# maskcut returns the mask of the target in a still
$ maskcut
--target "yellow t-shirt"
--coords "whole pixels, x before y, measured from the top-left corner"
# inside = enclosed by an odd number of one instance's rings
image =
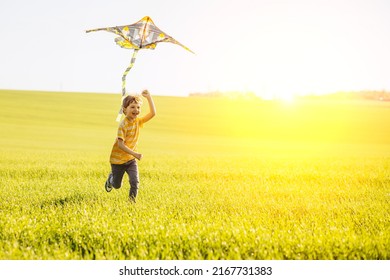
[[[134,151],[136,151],[139,134],[139,128],[143,126],[144,120],[143,118],[137,118],[133,121],[132,121],[125,117],[119,125],[117,133],[117,137],[112,149],[110,157],[110,164],[122,164],[127,162],[130,160],[134,159],[134,157],[120,149],[118,145],[118,138],[122,139],[127,147]]]

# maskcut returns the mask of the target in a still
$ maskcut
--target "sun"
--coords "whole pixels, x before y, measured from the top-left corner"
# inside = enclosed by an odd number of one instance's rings
[[[353,70],[346,71],[343,65],[344,61],[340,58],[338,67],[335,67],[332,58],[337,55],[329,50],[325,56],[318,56],[314,50],[308,48],[303,55],[303,50],[291,48],[290,53],[282,55],[278,52],[269,50],[266,57],[258,52],[251,56],[244,53],[243,56],[233,58],[229,60],[219,60],[214,64],[210,64],[209,70],[212,83],[220,91],[253,92],[258,96],[264,99],[271,100],[280,100],[286,102],[293,102],[298,96],[327,94],[342,90],[350,90],[359,85],[359,81],[355,80],[357,75],[353,75]]]
[[[285,93],[287,94],[282,94],[277,97],[276,99],[287,103],[291,103],[295,100],[295,96],[294,95],[290,93]]]

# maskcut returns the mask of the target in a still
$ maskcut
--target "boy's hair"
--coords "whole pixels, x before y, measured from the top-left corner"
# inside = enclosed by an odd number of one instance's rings
[[[135,96],[130,95],[126,96],[123,100],[122,105],[123,108],[127,108],[132,102],[134,102],[141,105],[142,104],[142,100],[139,96]]]

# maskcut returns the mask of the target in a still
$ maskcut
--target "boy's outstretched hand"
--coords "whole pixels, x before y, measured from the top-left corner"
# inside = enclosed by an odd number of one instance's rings
[[[150,94],[148,90],[143,90],[142,92],[142,96],[146,98],[150,96]]]

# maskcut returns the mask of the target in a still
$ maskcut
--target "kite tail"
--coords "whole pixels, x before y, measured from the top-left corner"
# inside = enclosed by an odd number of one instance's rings
[[[136,59],[137,53],[138,53],[138,49],[135,49],[133,53],[133,55],[130,64],[127,68],[123,74],[122,79],[122,101],[125,97],[126,93],[126,76],[133,66]],[[123,113],[122,106],[122,102],[121,103],[120,109],[119,111],[116,120],[118,122],[120,121]]]

